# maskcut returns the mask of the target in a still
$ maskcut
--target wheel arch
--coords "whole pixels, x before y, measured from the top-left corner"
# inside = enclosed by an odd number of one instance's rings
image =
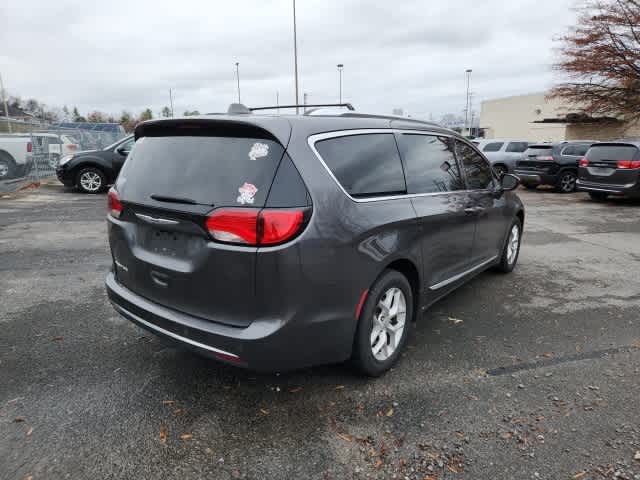
[[[14,162],[12,163],[16,164],[16,161],[14,157],[7,151],[3,149],[0,149],[0,156],[4,156],[8,157],[8,160]]]
[[[105,176],[108,182],[110,180],[111,176],[109,171],[104,165],[99,162],[91,160],[87,160],[74,166],[71,170],[72,176],[75,182],[77,183],[77,179],[78,175],[83,169],[91,167],[99,169]]]
[[[383,270],[393,270],[397,271],[405,276],[409,282],[414,297],[413,301],[414,313],[414,322],[418,317],[418,311],[420,303],[421,291],[420,287],[421,283],[420,271],[414,262],[407,258],[398,258],[387,264]]]

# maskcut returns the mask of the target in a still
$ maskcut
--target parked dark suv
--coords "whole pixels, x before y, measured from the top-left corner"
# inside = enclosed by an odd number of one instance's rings
[[[570,193],[575,191],[578,172],[578,164],[594,141],[568,141],[556,143],[530,145],[523,155],[521,160],[517,161],[514,172],[520,179],[525,188],[535,189],[538,185],[549,185],[554,186],[556,191],[562,193]]]
[[[147,121],[135,129],[136,142],[110,194],[108,224],[113,267],[105,283],[115,310],[138,325],[216,359],[253,369],[277,371],[352,359],[362,372],[377,376],[392,366],[406,343],[410,323],[426,307],[490,266],[509,273],[517,262],[524,219],[524,206],[512,191],[519,183],[515,176],[507,175],[498,183],[487,160],[471,144],[457,134],[430,123],[351,113],[328,115],[259,115],[248,113]]]
[[[129,135],[101,150],[82,151],[75,154],[63,156],[58,164],[56,171],[57,177],[64,185],[76,187],[82,192],[94,194],[106,190],[108,186],[114,182],[127,157],[134,141],[133,135]]]
[[[589,192],[592,199],[599,201],[605,200],[609,195],[623,195],[636,198],[640,198],[640,141],[617,141],[598,144],[589,149],[584,159],[580,163],[578,185],[579,190]]]

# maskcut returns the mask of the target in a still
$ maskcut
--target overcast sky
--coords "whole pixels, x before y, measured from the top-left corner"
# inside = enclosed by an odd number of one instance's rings
[[[292,13],[292,0],[121,1],[9,0],[0,5],[0,69],[8,92],[25,98],[34,97],[52,105],[77,105],[82,113],[95,109],[115,113],[126,109],[136,113],[149,106],[156,114],[168,101],[168,89],[173,88],[175,113],[194,108],[204,112],[223,111],[236,98],[235,61],[239,61],[242,102],[251,106],[275,104],[278,91],[281,104],[294,101]],[[573,0],[445,0],[297,0],[297,14],[300,92],[308,92],[310,102],[334,102],[338,100],[338,63],[344,63],[343,100],[352,102],[358,110],[389,114],[395,106],[414,116],[439,116],[446,112],[461,114],[465,103],[465,69],[473,68],[474,108],[479,111],[480,100],[547,89],[558,77],[550,69],[555,57],[553,37],[562,34],[574,20]]]

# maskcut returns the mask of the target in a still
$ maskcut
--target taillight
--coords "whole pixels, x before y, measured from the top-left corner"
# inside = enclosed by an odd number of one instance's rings
[[[28,142],[27,145],[27,152],[30,153],[31,153],[33,149],[33,145],[32,142]]]
[[[108,210],[109,214],[115,218],[119,218],[121,214],[123,208],[119,197],[115,189],[112,187],[108,192],[107,198],[108,200]]]
[[[268,209],[238,208],[220,208],[212,212],[208,217],[206,223],[207,230],[215,240],[227,243],[235,243],[249,245],[275,245],[291,239],[300,231],[304,218],[304,211],[297,209]]]
[[[537,156],[536,159],[542,161],[552,161],[554,160],[553,156]]]
[[[582,158],[579,163],[579,166],[582,167],[587,167],[589,164],[589,160],[585,158]]]
[[[67,144],[68,151],[69,150],[77,150],[78,146],[77,144]]]
[[[636,160],[637,161],[625,160],[621,160],[617,161],[617,168],[620,169],[639,169],[640,167],[640,161]]]

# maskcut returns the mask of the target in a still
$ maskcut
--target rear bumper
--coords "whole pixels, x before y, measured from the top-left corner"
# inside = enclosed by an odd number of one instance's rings
[[[173,341],[212,359],[258,371],[286,371],[314,365],[344,361],[350,357],[355,324],[355,320],[331,317],[320,314],[313,318],[308,314],[296,315],[290,319],[258,319],[246,328],[231,327],[184,314],[145,299],[118,283],[111,271],[106,278],[107,293],[113,306],[121,315],[141,327],[157,335]]]
[[[513,171],[515,175],[518,176],[523,184],[538,185],[555,185],[557,181],[557,175],[535,173],[530,171],[517,169]]]
[[[580,191],[591,192],[606,193],[612,195],[618,195],[636,198],[640,198],[640,183],[629,184],[625,185],[607,184],[591,182],[588,182],[584,180],[578,179],[576,183],[576,188]]]

